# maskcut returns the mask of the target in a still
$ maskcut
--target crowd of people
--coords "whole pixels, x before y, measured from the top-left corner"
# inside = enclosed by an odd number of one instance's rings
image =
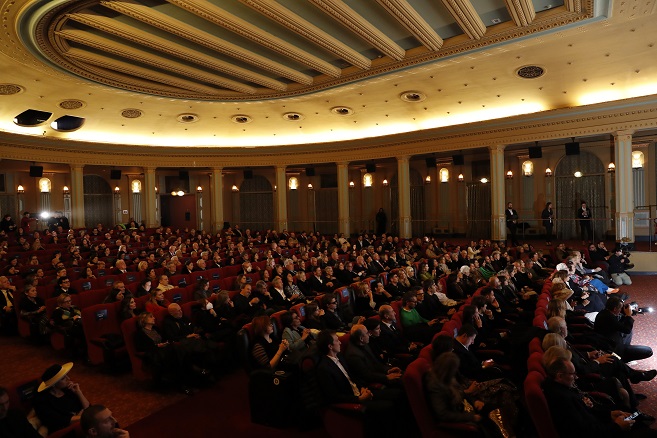
[[[632,314],[620,285],[631,284],[628,255],[619,250],[609,253],[602,242],[587,248],[590,266],[581,252],[561,245],[546,253],[527,244],[510,247],[481,239],[461,246],[430,238],[401,239],[391,235],[326,236],[319,233],[241,230],[238,224],[215,234],[195,230],[149,229],[134,222],[109,231],[99,224],[95,229],[73,231],[59,221],[53,230],[41,233],[18,227],[0,231],[1,276],[0,281],[0,329],[12,334],[18,319],[29,321],[32,338],[45,339],[54,331],[63,332],[73,353],[84,359],[86,342],[80,313],[70,296],[87,293],[71,287],[71,268],[84,280],[107,274],[116,275],[103,302],[117,304],[121,320],[135,320],[135,344],[157,382],[176,385],[187,394],[217,378],[231,364],[237,332],[249,322],[253,330],[248,368],[297,373],[302,359],[312,359],[324,403],[354,402],[366,404],[365,428],[382,437],[391,431],[381,430],[381,419],[394,414],[413,419],[401,381],[405,368],[426,348],[432,352],[433,365],[425,383],[429,404],[441,422],[465,422],[477,424],[482,434],[512,431],[517,425],[522,375],[517,372],[526,356],[526,347],[539,292],[549,283],[553,298],[547,309],[552,315],[549,331],[561,337],[545,336],[545,349],[562,348],[576,355],[568,342],[566,320],[583,317],[592,330],[587,341],[596,347],[595,352],[577,352],[579,374],[598,367],[609,380],[592,388],[608,393],[618,411],[636,410],[637,398],[630,384],[653,379],[657,371],[637,371],[624,364],[653,355],[649,347],[632,345]],[[70,364],[50,368],[42,375],[44,400],[37,412],[55,430],[83,418],[90,405],[78,387],[66,379]],[[206,277],[194,284],[192,317],[185,316],[179,303],[167,301],[165,293],[175,287],[170,277],[229,266],[239,267],[230,291],[213,289]],[[115,426],[108,409],[96,406],[87,419],[88,429]],[[563,361],[545,364],[549,375],[559,384],[570,366]],[[57,305],[49,314],[39,290],[52,282]],[[52,421],[47,410],[66,405],[70,418]],[[445,337],[443,327],[450,319],[459,317],[459,332]],[[129,287],[117,277],[136,271],[143,277]],[[57,248],[47,260],[41,255],[56,242]],[[334,291],[347,286],[349,299]],[[146,299],[141,309],[136,301]]]

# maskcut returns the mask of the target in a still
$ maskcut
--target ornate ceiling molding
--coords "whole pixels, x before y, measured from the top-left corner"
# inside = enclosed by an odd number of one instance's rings
[[[405,0],[376,0],[380,5],[389,12],[389,14],[399,21],[417,40],[430,50],[435,51],[439,50],[443,44],[443,40],[412,6]]]
[[[205,0],[165,0],[175,5],[219,26],[231,31],[260,45],[314,69],[329,76],[336,77],[340,76],[341,69],[293,45],[274,35],[268,33],[248,22],[232,14]]]
[[[534,7],[532,0],[505,0],[506,5],[509,12],[513,20],[516,25],[522,27],[527,26],[532,23],[536,15]]]
[[[342,1],[340,0],[308,0],[339,23],[372,45],[384,54],[397,61],[402,60],[405,56],[405,50],[388,37]]]
[[[469,0],[441,0],[444,5],[450,12],[464,32],[473,40],[480,40],[486,33],[486,27],[472,4]]]
[[[271,19],[284,26],[331,53],[356,66],[362,69],[369,69],[371,66],[371,60],[348,46],[303,18],[277,3],[270,0],[239,0],[243,3]]]

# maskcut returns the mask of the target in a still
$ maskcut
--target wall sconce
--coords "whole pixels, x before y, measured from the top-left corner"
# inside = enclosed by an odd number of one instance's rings
[[[610,162],[607,168],[607,172],[611,174],[615,173],[615,164],[612,162]]]
[[[203,191],[203,190],[202,186],[198,186],[197,189],[197,193],[202,193]]]
[[[464,176],[463,174],[459,174],[457,178],[458,182],[464,182]]]
[[[120,189],[117,185],[114,190],[115,195],[116,194],[120,194]]]
[[[388,181],[389,180],[385,179],[382,182],[382,183],[384,187],[388,187]]]
[[[274,192],[278,191],[277,190],[277,185],[275,185],[274,188]]]
[[[545,176],[548,177],[552,177],[552,171],[549,167],[545,169]]]
[[[308,190],[313,190],[313,186],[310,182],[307,187],[308,187]]]
[[[65,194],[69,194],[70,190],[69,190],[68,186],[64,186],[63,189],[63,193]]]
[[[239,190],[239,188],[235,185],[233,185],[231,189],[233,193],[234,192],[238,192]]]
[[[512,170],[508,170],[506,173],[506,179],[513,179],[513,174]]]
[[[154,188],[156,193],[158,193],[158,187],[156,187]]]
[[[431,182],[431,176],[429,175],[427,175],[425,179],[425,184],[430,184]]]
[[[489,181],[486,177],[482,177],[484,178],[481,178],[480,182],[484,184],[488,183]]]
[[[24,193],[24,187],[22,185],[18,185],[17,188],[17,193],[21,194]]]
[[[574,174],[575,177],[578,178],[582,177],[583,175],[581,171],[576,171]]]
[[[350,189],[354,189],[355,188],[355,184],[354,181],[350,181],[349,183],[349,187]]]

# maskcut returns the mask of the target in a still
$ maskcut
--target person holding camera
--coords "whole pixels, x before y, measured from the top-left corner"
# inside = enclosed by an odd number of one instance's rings
[[[609,273],[613,282],[617,285],[631,285],[632,281],[626,271],[629,267],[630,263],[627,255],[623,253],[622,249],[619,245],[615,250],[614,254],[608,259],[609,267]]]
[[[619,355],[625,363],[635,360],[645,359],[653,355],[653,351],[649,346],[635,345],[631,345],[633,330],[634,319],[632,317],[632,309],[629,303],[624,303],[618,296],[610,296],[607,301],[604,309],[600,311],[595,320],[594,327],[595,331],[610,341],[613,352]]]

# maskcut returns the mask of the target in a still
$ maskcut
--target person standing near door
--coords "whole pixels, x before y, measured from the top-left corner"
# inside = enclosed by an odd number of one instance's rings
[[[591,211],[588,207],[585,201],[581,201],[581,208],[577,212],[577,217],[579,221],[582,243],[585,246],[587,242],[591,243],[592,236],[591,221],[592,216]]]
[[[554,224],[554,212],[552,208],[552,203],[547,201],[545,209],[542,212],[541,217],[543,221],[543,225],[546,231],[546,243],[549,247],[551,245],[553,228]]]
[[[506,225],[510,232],[512,244],[513,246],[517,246],[520,244],[517,240],[516,234],[518,217],[517,211],[513,207],[512,203],[509,202],[505,211],[506,221]]]

